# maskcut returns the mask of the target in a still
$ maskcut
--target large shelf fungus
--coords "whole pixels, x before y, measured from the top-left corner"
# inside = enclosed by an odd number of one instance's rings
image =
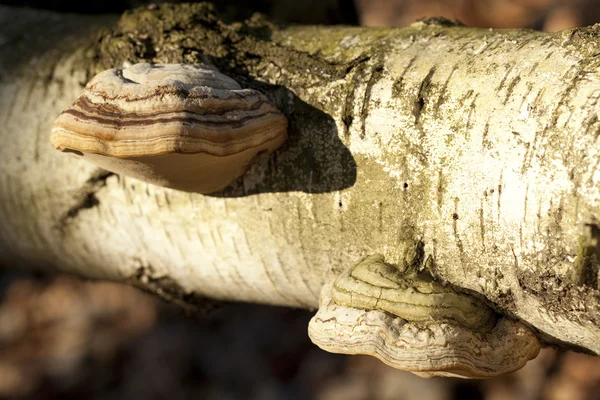
[[[124,69],[111,69],[96,75],[87,85],[82,95],[58,117],[52,128],[51,141],[58,150],[74,154],[107,170],[139,179],[154,184],[190,192],[211,193],[220,190],[245,173],[257,155],[272,153],[287,140],[287,118],[259,92],[251,89],[242,89],[236,81],[205,65],[167,64],[149,64],[143,63]]]
[[[309,335],[312,341],[323,349],[335,353],[373,355],[392,367],[425,376],[447,376],[467,378],[486,378],[514,371],[524,366],[526,362],[537,356],[541,346],[534,333],[521,323],[503,317],[497,319],[495,313],[482,301],[464,293],[460,293],[435,281],[427,272],[410,270],[402,272],[394,266],[385,263],[381,255],[368,257],[343,273],[334,280],[325,285],[321,293],[320,308],[309,324]]]

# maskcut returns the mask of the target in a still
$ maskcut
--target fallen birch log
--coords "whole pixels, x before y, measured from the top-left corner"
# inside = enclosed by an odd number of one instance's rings
[[[317,309],[321,287],[367,255],[382,254],[387,262],[398,266],[415,245],[424,250],[421,259],[436,280],[487,302],[497,313],[526,324],[543,343],[600,354],[599,256],[600,158],[598,103],[600,96],[599,26],[550,34],[526,30],[469,29],[443,20],[420,21],[404,29],[310,26],[279,27],[258,16],[241,23],[224,24],[207,3],[140,9],[125,13],[120,20],[1,8],[0,87],[0,257],[5,265],[56,268],[88,277],[132,283],[188,308],[201,307],[205,298],[254,302]],[[139,62],[210,64],[242,86],[262,92],[289,119],[287,143],[221,191],[207,195],[168,189],[109,172],[56,151],[50,143],[50,129],[56,117],[80,95],[86,82],[103,69],[122,69]]]

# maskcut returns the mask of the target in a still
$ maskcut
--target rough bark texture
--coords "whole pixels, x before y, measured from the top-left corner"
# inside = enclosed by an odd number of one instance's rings
[[[225,24],[206,3],[141,9],[124,14],[111,32],[98,27],[114,20],[2,9],[0,127],[0,257],[13,265],[53,266],[89,277],[128,281],[183,305],[194,306],[204,297],[314,308],[323,283],[367,254],[382,253],[389,262],[399,262],[407,247],[421,240],[440,280],[483,295],[497,311],[524,320],[549,342],[600,353],[600,312],[598,288],[600,213],[600,123],[597,104],[600,97],[600,28],[592,27],[552,34],[531,31],[472,29],[433,19],[402,29],[372,29],[349,27],[278,27],[258,16],[242,23]],[[86,81],[98,71],[141,61],[195,63],[208,60],[242,85],[263,91],[289,117],[290,139],[272,158],[217,195],[203,196],[169,190],[105,172],[54,151],[47,140],[53,119],[77,97]]]

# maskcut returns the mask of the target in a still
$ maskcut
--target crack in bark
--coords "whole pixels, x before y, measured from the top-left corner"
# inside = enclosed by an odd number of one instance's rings
[[[128,283],[137,288],[143,291],[156,296],[169,303],[174,304],[182,308],[188,313],[207,314],[223,306],[227,302],[216,300],[200,295],[193,291],[187,291],[176,281],[168,276],[157,276],[152,266],[144,265],[140,265],[136,270],[135,274],[128,279]],[[141,260],[134,260],[139,264],[141,264]]]
[[[356,71],[352,77],[347,89],[344,103],[342,111],[342,116],[341,118],[344,124],[344,130],[343,135],[345,140],[345,144],[349,146],[350,134],[349,130],[354,120],[354,106],[356,86],[359,84],[362,79],[364,70],[366,67],[365,63],[361,63],[356,66]]]
[[[100,202],[96,196],[97,191],[98,191],[106,185],[106,180],[111,176],[116,174],[103,170],[99,170],[93,174],[77,192],[74,197],[75,201],[74,205],[65,212],[58,222],[58,228],[63,234],[65,230],[82,211],[98,206]]]
[[[373,68],[372,72],[366,87],[361,113],[361,125],[360,138],[364,140],[366,133],[366,120],[368,116],[369,111],[369,107],[371,99],[371,94],[373,86],[380,80],[383,74],[384,67],[381,63]]]
[[[421,83],[417,94],[417,98],[415,102],[413,110],[413,114],[415,118],[415,125],[418,125],[421,115],[425,106],[425,100],[428,93],[429,89],[432,84],[432,78],[436,70],[436,66],[433,66],[425,77]]]
[[[409,70],[412,68],[418,56],[416,55],[411,58],[406,66],[400,75],[395,81],[392,88],[392,93],[393,97],[399,97],[403,96],[404,84],[404,79]]]
[[[447,102],[448,98],[447,90],[450,82],[454,74],[458,69],[458,65],[454,65],[451,70],[446,79],[441,89],[440,88],[438,99],[434,107],[434,115],[437,117],[439,114],[439,110],[444,103]]]
[[[371,58],[370,56],[361,55],[361,56],[356,58],[350,62],[345,70],[345,74],[344,77],[351,72],[354,68],[363,64],[369,61]]]

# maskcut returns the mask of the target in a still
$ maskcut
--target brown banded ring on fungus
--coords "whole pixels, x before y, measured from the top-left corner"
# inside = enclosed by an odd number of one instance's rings
[[[56,149],[77,155],[107,170],[158,185],[188,192],[209,193],[219,191],[245,173],[257,155],[272,153],[287,140],[287,119],[264,95],[254,89],[242,89],[237,82],[207,65],[167,64],[154,64],[140,63],[125,69],[112,69],[99,73],[86,86],[82,95],[57,118],[52,128],[51,141]]]

